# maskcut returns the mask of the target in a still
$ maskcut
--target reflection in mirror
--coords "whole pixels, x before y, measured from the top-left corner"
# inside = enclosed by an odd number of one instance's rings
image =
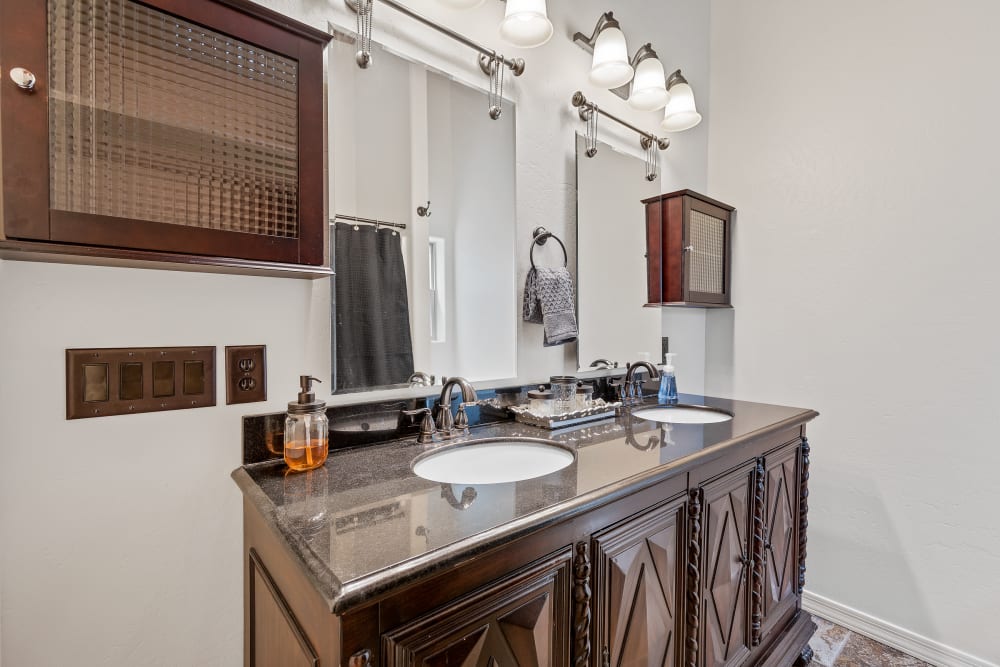
[[[516,377],[517,294],[514,276],[515,214],[515,106],[508,100],[499,120],[489,119],[487,91],[465,85],[373,44],[373,67],[362,71],[355,65],[353,40],[336,34],[330,50],[331,213],[377,221],[377,225],[347,219],[331,223],[331,258],[335,273],[331,288],[332,359],[335,394],[440,382],[444,377],[461,376],[475,382]]]
[[[628,362],[647,359],[654,363],[662,363],[661,314],[659,309],[646,307],[647,285],[645,223],[645,208],[641,200],[660,193],[659,177],[651,183],[645,179],[645,160],[618,151],[609,145],[599,142],[597,154],[592,159],[586,156],[586,138],[577,134],[576,149],[577,181],[577,248],[580,331],[578,349],[578,365],[584,370],[600,358],[623,366]]]

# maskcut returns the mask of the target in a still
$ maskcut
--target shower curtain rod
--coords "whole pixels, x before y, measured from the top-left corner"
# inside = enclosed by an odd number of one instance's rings
[[[350,221],[359,223],[376,225],[376,227],[381,226],[402,229],[407,229],[407,224],[389,222],[368,218],[337,214],[329,222],[334,222],[338,220]]]

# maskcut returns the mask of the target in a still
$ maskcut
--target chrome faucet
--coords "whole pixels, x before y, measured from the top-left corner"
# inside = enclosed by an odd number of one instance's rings
[[[642,401],[642,384],[641,380],[637,378],[638,372],[644,370],[647,372],[649,379],[654,380],[659,378],[659,372],[654,365],[647,361],[640,361],[629,364],[624,383],[620,387],[620,397],[624,405],[633,405]]]
[[[447,380],[443,387],[439,400],[437,418],[437,429],[442,438],[447,439],[461,435],[467,435],[469,430],[468,417],[465,410],[466,406],[475,404],[478,400],[477,392],[468,381],[460,377],[452,377]],[[462,399],[457,414],[453,417],[451,412],[452,394],[453,390],[457,385],[462,391]]]

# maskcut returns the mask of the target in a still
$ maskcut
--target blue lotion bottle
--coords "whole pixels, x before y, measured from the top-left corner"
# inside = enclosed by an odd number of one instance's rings
[[[667,353],[664,357],[665,364],[661,369],[661,374],[660,385],[658,393],[658,399],[659,403],[673,405],[678,403],[678,397],[675,370],[673,363],[673,358],[676,353]]]

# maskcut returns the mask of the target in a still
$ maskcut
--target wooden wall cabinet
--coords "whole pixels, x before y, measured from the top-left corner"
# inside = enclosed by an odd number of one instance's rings
[[[689,190],[683,190],[643,200],[646,207],[647,277],[647,306],[727,307],[731,305],[731,260],[732,223],[736,212],[733,207]]]
[[[774,433],[745,452],[736,452],[577,517],[516,540],[441,574],[371,601],[341,616],[332,615],[252,504],[245,501],[245,540],[249,566],[246,608],[246,666],[265,667],[282,664],[402,667],[518,665],[540,667],[619,667],[627,664],[654,667],[783,667],[808,665],[813,655],[807,644],[816,626],[800,606],[804,571],[809,446],[800,427]],[[255,621],[261,618],[271,619],[271,626]]]
[[[90,0],[0,0],[0,60],[5,64],[0,89],[0,211],[4,251],[145,260],[255,268],[273,264],[307,269],[323,267],[325,256],[324,51],[329,35],[245,0]],[[12,68],[23,68],[35,76],[30,86],[10,75]]]

